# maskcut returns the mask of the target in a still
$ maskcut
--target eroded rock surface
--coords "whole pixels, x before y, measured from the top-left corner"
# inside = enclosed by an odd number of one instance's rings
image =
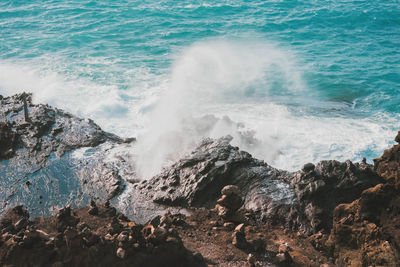
[[[33,216],[48,215],[65,205],[71,203],[82,206],[87,205],[91,198],[105,200],[110,199],[123,189],[124,185],[120,169],[124,169],[124,176],[129,178],[130,165],[123,159],[114,157],[112,153],[114,149],[129,146],[121,138],[103,131],[93,121],[78,118],[61,110],[45,105],[32,103],[31,95],[21,94],[9,97],[1,98],[0,103],[0,158],[0,191],[0,215],[9,208],[23,203]],[[108,155],[104,155],[105,150],[110,151]]]
[[[0,160],[6,159],[11,157],[14,152],[14,148],[16,137],[16,133],[12,130],[11,125],[7,122],[0,122]]]
[[[182,158],[151,179],[137,182],[134,169],[134,161],[130,151],[134,149],[120,138],[101,130],[93,121],[80,119],[58,109],[45,105],[34,105],[29,96],[26,98],[29,121],[25,117],[23,95],[15,96],[1,99],[1,111],[6,119],[5,136],[14,136],[15,142],[12,147],[12,155],[9,159],[0,161],[0,198],[3,210],[19,204],[25,204],[32,215],[46,215],[69,203],[79,206],[87,206],[92,198],[102,203],[110,199],[112,205],[129,217],[142,223],[154,216],[162,214],[168,205],[176,208],[171,212],[183,212],[185,207],[200,207],[213,208],[216,204],[222,188],[227,185],[237,186],[240,190],[239,196],[243,201],[243,208],[252,211],[258,219],[274,225],[281,225],[287,229],[299,231],[307,235],[322,231],[326,234],[332,228],[333,210],[339,203],[349,203],[360,197],[362,191],[383,181],[367,163],[323,161],[316,165],[306,164],[302,170],[292,173],[276,169],[264,162],[254,158],[248,153],[229,144],[232,138],[228,136],[216,140],[206,139],[190,154]],[[392,163],[385,165],[379,164],[392,173],[396,170]],[[383,157],[382,162],[391,160]]]
[[[299,209],[304,213],[311,229],[311,233],[316,233],[319,231],[329,232],[332,227],[333,213],[334,208],[339,204],[344,203],[349,203],[360,197],[362,191],[378,184],[384,181],[374,171],[372,166],[363,162],[361,163],[353,163],[349,160],[343,163],[333,160],[322,161],[315,166],[307,163],[303,169],[286,177],[295,192],[296,197],[299,205]]]
[[[294,173],[278,170],[259,160],[255,159],[249,154],[229,144],[232,138],[228,136],[216,140],[208,139],[204,140],[193,152],[162,171],[159,175],[135,185],[123,200],[133,204],[137,198],[145,202],[149,199],[153,201],[155,205],[163,205],[183,207],[202,207],[213,208],[217,202],[222,188],[227,185],[233,185],[240,188],[240,197],[244,200],[243,204],[244,208],[252,210],[260,220],[273,224],[281,225],[288,229],[301,231],[306,234],[311,234],[323,230],[328,233],[332,227],[333,211],[336,206],[341,203],[349,203],[358,198],[363,190],[383,181],[373,170],[373,166],[363,163],[354,164],[350,161],[343,163],[335,161],[322,161],[315,166],[308,163],[303,170]]]
[[[334,210],[333,227],[329,239],[325,241],[325,249],[331,252],[336,259],[336,263],[341,266],[398,266],[400,261],[399,254],[400,250],[400,208],[399,173],[400,145],[398,144],[386,150],[380,158],[375,159],[375,168],[377,172],[383,179],[383,183],[367,189],[363,191],[360,197],[351,203],[338,205]],[[399,134],[395,140],[399,142]]]
[[[234,185],[240,187],[240,196],[243,200],[244,207],[252,210],[263,220],[274,220],[285,223],[290,223],[286,213],[295,206],[295,198],[294,191],[287,182],[280,177],[287,172],[275,169],[264,162],[253,158],[250,154],[230,145],[231,137],[227,136],[216,140],[206,139],[190,154],[184,157],[170,167],[164,169],[159,175],[129,187],[127,193],[119,197],[119,202],[133,203],[133,210],[143,202],[150,207],[147,200],[153,201],[153,206],[199,207],[214,208],[222,188],[227,185]],[[132,207],[126,206],[125,212],[129,214]]]

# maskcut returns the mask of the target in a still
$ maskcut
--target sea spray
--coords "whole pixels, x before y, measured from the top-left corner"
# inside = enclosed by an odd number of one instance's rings
[[[170,84],[147,115],[143,133],[139,137],[135,148],[137,156],[136,163],[138,174],[141,178],[148,178],[158,173],[162,167],[166,166],[188,153],[205,137],[218,138],[225,135],[231,135],[233,144],[276,167],[294,171],[306,162],[315,162],[321,159],[328,159],[333,155],[338,160],[361,159],[363,151],[375,150],[386,147],[392,133],[389,127],[378,126],[374,118],[357,119],[340,117],[340,113],[333,112],[327,116],[318,113],[321,103],[302,98],[308,94],[313,94],[302,78],[302,72],[291,51],[285,51],[267,42],[255,42],[227,40],[216,40],[196,43],[184,50],[173,65]],[[305,116],[302,112],[296,114],[299,110],[271,101],[278,94],[291,95],[294,103],[296,98],[309,103],[308,107],[315,110],[315,114]],[[323,104],[327,109],[330,104],[333,110],[351,109],[349,105],[341,105],[332,102]],[[369,136],[385,136],[379,141]],[[397,121],[389,119],[388,125]],[[342,151],[347,151],[345,156]]]
[[[34,93],[34,102],[51,104],[82,117],[91,118],[104,129],[124,137],[138,137],[138,146],[131,151],[139,154],[150,151],[138,167],[153,170],[151,162],[157,162],[155,169],[179,157],[178,148],[186,146],[188,151],[200,136],[218,137],[225,134],[233,135],[232,143],[277,167],[292,170],[309,161],[316,162],[323,159],[358,160],[365,156],[370,161],[389,146],[400,125],[399,108],[400,62],[398,58],[400,10],[396,1],[274,1],[229,1],[196,3],[188,0],[178,4],[171,0],[147,2],[98,0],[48,1],[44,4],[22,1],[0,1],[0,94],[5,95],[26,91]],[[169,136],[164,138],[177,149],[166,149],[160,159],[152,161],[151,157],[160,157],[154,153],[160,146],[144,141],[152,135]],[[162,110],[163,102],[175,109],[177,115],[157,116],[155,110]],[[179,125],[171,135],[166,134],[173,125]],[[183,122],[179,120],[184,114],[188,118]],[[185,141],[180,135],[192,137]]]
[[[241,106],[245,104],[258,105],[268,102],[269,91],[279,88],[283,91],[295,94],[305,90],[304,83],[301,78],[301,74],[297,69],[292,55],[266,42],[257,42],[226,40],[211,40],[193,44],[183,52],[173,65],[171,81],[169,87],[148,115],[148,123],[143,127],[147,130],[138,138],[138,142],[135,148],[138,156],[136,164],[140,175],[147,178],[158,173],[163,166],[178,159],[183,154],[191,150],[203,138],[207,137],[218,138],[225,135],[232,135],[233,143],[250,152],[263,151],[262,158],[272,163],[279,154],[279,147],[274,144],[274,131],[268,130],[261,139],[254,138],[254,130],[246,128],[246,119],[235,123],[228,117],[233,110],[227,110],[227,114],[223,114],[219,117],[214,116],[215,112],[227,105],[236,105]],[[249,110],[242,110],[245,114]]]

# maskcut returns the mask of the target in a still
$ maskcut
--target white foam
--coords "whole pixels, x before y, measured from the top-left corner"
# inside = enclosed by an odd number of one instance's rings
[[[302,78],[304,70],[295,53],[264,41],[211,40],[193,44],[178,55],[168,74],[164,69],[159,75],[144,67],[128,69],[106,69],[117,63],[106,58],[87,59],[87,64],[99,64],[106,78],[96,80],[91,77],[91,68],[69,70],[71,63],[62,58],[56,57],[19,61],[0,60],[0,94],[9,95],[24,91],[33,92],[35,102],[48,103],[71,112],[76,115],[93,119],[104,129],[125,136],[138,136],[138,142],[134,149],[137,167],[143,178],[151,176],[186,152],[190,151],[203,137],[219,137],[230,133],[234,138],[231,143],[276,167],[292,170],[299,169],[305,162],[316,162],[322,159],[357,160],[374,152],[379,154],[387,147],[395,135],[394,129],[400,128],[400,118],[387,116],[383,113],[360,119],[327,113],[323,116],[296,108],[291,109],[284,105],[275,103],[271,97],[281,94],[283,98],[303,96],[286,102],[307,106],[308,86]],[[346,106],[314,100],[313,105],[319,109],[330,106],[342,109]],[[118,77],[113,79],[112,72],[122,72],[126,82],[124,90],[118,86]]]
[[[7,61],[0,61],[0,94],[6,95],[10,95],[21,92],[32,92],[35,103],[46,103],[61,108],[79,116],[92,119],[106,130],[124,136],[135,136],[139,127],[141,118],[137,115],[142,106],[150,104],[155,98],[151,96],[164,83],[160,83],[150,88],[146,87],[147,81],[155,79],[146,70],[140,69],[138,71],[132,70],[126,71],[127,75],[131,75],[135,80],[130,82],[130,90],[121,90],[116,84],[93,80],[89,78],[79,76],[79,68],[75,70],[78,74],[65,72],[65,66],[59,66],[63,59],[59,58],[48,59],[38,59],[34,61],[11,62]],[[102,62],[102,59],[96,59],[97,63]],[[42,63],[46,61],[46,66]],[[107,65],[107,61],[102,63]],[[130,118],[135,118],[135,121]]]
[[[242,42],[218,40],[198,43],[184,50],[173,66],[171,81],[167,91],[162,96],[154,109],[147,117],[143,132],[136,147],[138,155],[137,163],[138,171],[146,178],[158,173],[162,167],[175,160],[183,153],[190,151],[203,137],[219,137],[230,133],[234,138],[232,143],[277,167],[292,170],[299,168],[306,162],[315,162],[322,159],[359,159],[361,151],[380,151],[387,146],[394,134],[392,129],[397,120],[383,121],[376,118],[356,119],[337,117],[325,117],[314,115],[295,114],[285,106],[272,103],[269,99],[272,90],[278,87],[287,95],[307,94],[307,88],[293,53],[278,48],[266,42]],[[201,117],[207,114],[212,114],[218,117]]]

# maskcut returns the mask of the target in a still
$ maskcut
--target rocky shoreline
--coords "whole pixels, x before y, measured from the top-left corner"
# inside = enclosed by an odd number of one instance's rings
[[[400,145],[395,145],[374,162],[373,166],[364,161],[359,163],[330,160],[315,164],[305,164],[302,170],[291,172],[276,169],[231,145],[231,136],[226,136],[216,140],[206,139],[193,151],[150,179],[141,181],[137,179],[134,166],[134,138],[124,139],[105,132],[91,120],[84,120],[47,105],[33,104],[30,95],[21,94],[9,97],[0,97],[0,200],[1,210],[0,266],[210,266],[398,266],[400,262],[400,201],[399,197],[400,171]],[[35,253],[43,253],[45,262],[33,258]],[[400,132],[395,141],[400,142]],[[28,213],[35,219],[28,220]]]

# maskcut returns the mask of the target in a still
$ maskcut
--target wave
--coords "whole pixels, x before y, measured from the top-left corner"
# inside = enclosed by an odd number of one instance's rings
[[[333,158],[340,160],[351,159],[361,159],[362,155],[386,148],[389,140],[393,137],[393,126],[398,124],[397,120],[371,118],[359,119],[345,117],[333,114],[329,116],[304,112],[303,107],[311,103],[306,96],[313,94],[305,82],[293,52],[281,49],[267,42],[248,42],[229,40],[212,40],[194,44],[182,52],[173,65],[170,85],[147,116],[143,134],[139,138],[136,147],[138,171],[142,177],[150,177],[191,149],[204,137],[218,138],[223,135],[231,135],[233,139],[232,144],[279,168],[293,170],[308,162]],[[292,109],[287,106],[271,101],[277,94],[289,99],[301,96],[303,106]],[[334,103],[318,103],[319,106],[332,107]]]
[[[315,162],[323,159],[358,160],[365,156],[369,159],[379,155],[382,150],[387,148],[400,125],[400,117],[379,112],[361,118],[351,106],[338,102],[327,102],[316,98],[305,77],[307,71],[302,64],[300,53],[296,53],[265,41],[226,39],[219,39],[195,43],[178,53],[169,71],[156,73],[150,69],[140,67],[124,70],[122,74],[126,78],[122,88],[113,79],[107,66],[114,65],[97,58],[93,62],[108,74],[107,79],[95,79],[90,75],[93,70],[77,69],[71,72],[71,63],[59,64],[68,61],[58,57],[16,61],[0,60],[0,94],[7,95],[25,91],[34,93],[34,101],[53,105],[80,116],[93,119],[104,129],[123,136],[138,136],[138,142],[133,151],[136,156],[135,164],[140,178],[150,177],[191,149],[204,137],[217,138],[224,135],[231,135],[233,144],[276,167],[289,170],[299,169],[305,162]]]

